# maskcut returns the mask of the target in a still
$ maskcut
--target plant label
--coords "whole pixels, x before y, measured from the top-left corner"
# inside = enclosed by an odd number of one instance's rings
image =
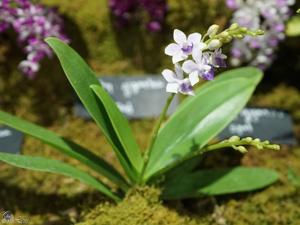
[[[161,111],[165,104],[167,98],[170,94],[165,91],[166,82],[164,80],[161,76],[134,76],[130,77],[126,76],[110,77],[103,77],[99,80],[104,88],[105,88],[115,101],[121,112],[123,112],[127,118],[132,119],[139,119],[156,117],[160,115]],[[74,111],[75,115],[79,116],[88,120],[90,117],[82,104],[78,100],[75,104]],[[175,109],[178,104],[178,98],[176,97],[173,101],[169,109],[168,113],[169,115],[176,110]]]
[[[290,115],[286,111],[278,109],[268,108],[254,108],[250,107],[242,110],[235,120],[217,136],[221,139],[225,139],[235,135],[242,137],[248,137],[259,138],[262,140],[268,140],[274,143],[283,144],[296,145],[296,140],[293,133],[293,123]]]
[[[18,154],[21,152],[21,148],[23,140],[23,133],[20,132],[6,126],[0,126],[0,152],[4,152]]]

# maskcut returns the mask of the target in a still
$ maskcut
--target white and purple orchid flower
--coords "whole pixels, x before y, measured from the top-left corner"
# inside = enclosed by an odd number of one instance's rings
[[[163,76],[167,82],[166,91],[172,93],[179,93],[189,95],[194,95],[193,86],[197,84],[201,79],[206,80],[213,80],[216,67],[217,68],[221,68],[226,67],[226,61],[227,56],[223,54],[221,49],[217,47],[217,49],[213,48],[209,48],[208,45],[203,42],[201,33],[191,33],[188,37],[181,31],[175,28],[174,33],[174,39],[176,43],[169,44],[165,49],[165,53],[170,56],[172,56],[172,61],[175,65],[175,72],[166,68],[162,73]],[[183,61],[181,66],[179,62]],[[214,26],[218,28],[217,24]],[[217,45],[221,45],[221,43]],[[186,76],[184,75],[186,72]]]
[[[226,55],[222,53],[222,49],[220,48],[216,50],[212,53],[208,53],[209,55],[209,60],[211,65],[216,68],[226,68],[227,66],[226,61],[227,57]]]
[[[166,87],[166,91],[172,93],[180,93],[188,95],[194,95],[193,88],[192,90],[192,85],[189,79],[188,78],[184,78],[182,69],[179,64],[175,64],[175,72],[171,71],[173,70],[165,69],[162,73],[162,74],[165,79],[168,83]]]
[[[192,53],[192,55],[194,60],[188,60],[183,63],[182,69],[188,74],[189,74],[189,78],[191,82],[193,85],[199,82],[200,78],[207,80],[211,80],[214,78],[214,74],[212,65],[210,65],[209,60],[202,52],[197,49]]]
[[[193,51],[195,48],[204,49],[207,45],[201,41],[202,36],[198,33],[193,33],[188,36],[188,37],[181,31],[175,28],[174,32],[173,37],[176,43],[172,43],[167,46],[165,50],[165,54],[172,56],[172,60],[173,64],[174,64],[187,59],[189,55],[191,55]]]

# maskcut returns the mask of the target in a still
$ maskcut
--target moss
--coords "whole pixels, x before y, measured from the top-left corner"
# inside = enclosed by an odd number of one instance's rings
[[[142,188],[133,190],[126,196],[125,200],[117,205],[115,205],[108,203],[101,204],[94,209],[91,213],[86,216],[86,222],[80,223],[80,225],[113,225],[117,224],[124,225],[182,225],[194,225],[198,224],[195,220],[179,214],[179,213],[165,206],[163,206],[159,200],[159,196],[160,192],[153,188]]]
[[[292,86],[281,83],[281,84],[274,86],[269,90],[268,91],[264,90],[263,93],[260,93],[254,96],[251,101],[251,104],[256,106],[269,107],[281,108],[286,110],[292,113],[293,119],[297,121],[297,122],[300,121],[300,93],[298,89]]]

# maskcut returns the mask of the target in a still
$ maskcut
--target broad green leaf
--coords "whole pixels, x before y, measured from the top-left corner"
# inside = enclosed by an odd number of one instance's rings
[[[103,160],[83,147],[63,137],[59,136],[52,132],[42,127],[19,118],[11,115],[0,110],[0,122],[5,124],[13,128],[31,136],[51,146],[55,147],[55,149],[62,153],[74,158],[88,166],[117,184],[125,191],[128,189],[128,185],[124,179],[113,167]]]
[[[121,112],[110,96],[104,89],[101,85],[91,85],[90,87],[99,99],[102,104],[102,106],[105,110],[111,122],[111,124],[123,146],[127,146],[125,147],[126,153],[123,155],[127,155],[129,159],[132,159],[132,161],[140,173],[143,165],[143,160],[140,153],[139,148],[134,138],[128,121],[125,117]]]
[[[300,34],[300,16],[299,15],[291,17],[287,24],[286,31],[287,36],[292,36],[290,37],[299,36]]]
[[[114,127],[111,120],[109,119],[116,119],[109,116],[103,104],[94,93],[90,86],[93,85],[100,85],[94,73],[84,61],[73,49],[63,42],[55,38],[47,38],[46,41],[54,51],[58,57],[65,73],[71,84],[85,107],[91,116],[102,130],[104,134],[112,146],[118,157],[125,171],[132,181],[136,180],[139,172],[142,170],[143,164],[141,153],[138,148],[130,129],[129,126],[121,129],[118,127]],[[111,98],[106,97],[106,101],[105,104],[115,105]],[[120,121],[114,121],[113,123],[116,124]]]
[[[112,192],[109,188],[93,177],[82,171],[71,166],[67,164],[56,160],[48,159],[41,157],[24,156],[6,153],[0,153],[0,160],[8,164],[21,168],[38,171],[47,172],[64,175],[78,180],[96,189],[102,193],[116,201],[120,201],[120,198]]]
[[[196,96],[188,98],[178,109],[166,124],[160,131],[151,151],[149,160],[143,180],[147,180],[152,176],[157,174],[165,168],[192,152],[202,148],[213,138],[220,132],[233,120],[246,104],[253,92],[256,86],[262,77],[261,70],[250,67],[248,68],[233,70],[220,75],[213,81],[206,83],[196,92]]]
[[[268,186],[275,182],[278,178],[277,172],[273,170],[262,168],[256,168],[236,167],[229,169],[214,169],[198,171],[193,173],[187,174],[184,176],[174,178],[170,180],[167,180],[163,187],[164,189],[162,196],[163,199],[177,199],[198,197],[208,195],[220,195],[241,192],[245,192],[257,190]]]

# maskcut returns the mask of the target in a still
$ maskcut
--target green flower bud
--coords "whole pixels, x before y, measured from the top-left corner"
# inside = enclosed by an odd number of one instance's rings
[[[234,30],[238,28],[239,28],[239,24],[237,23],[233,23],[229,28],[229,30]]]
[[[241,26],[240,31],[245,32],[249,31],[248,30],[248,28],[246,27],[242,27]]]
[[[242,34],[238,34],[234,36],[238,39],[243,39],[245,36]]]
[[[246,153],[249,151],[243,146],[233,146],[234,149],[242,153]]]
[[[240,141],[240,137],[238,136],[233,136],[229,138],[228,141],[229,142],[233,142]]]
[[[220,38],[226,38],[231,35],[228,33],[230,32],[224,31],[221,33],[220,32],[220,36],[219,34]]]
[[[258,138],[256,138],[255,137],[254,142],[260,143],[262,141]]]
[[[219,29],[219,25],[213,24],[215,25],[211,25],[208,30],[207,33],[207,34],[211,39],[213,37],[218,33]]]
[[[247,138],[242,139],[247,142],[250,142],[254,139],[250,137],[245,137]]]
[[[265,32],[262,30],[257,30],[256,33],[256,35],[264,35]]]

